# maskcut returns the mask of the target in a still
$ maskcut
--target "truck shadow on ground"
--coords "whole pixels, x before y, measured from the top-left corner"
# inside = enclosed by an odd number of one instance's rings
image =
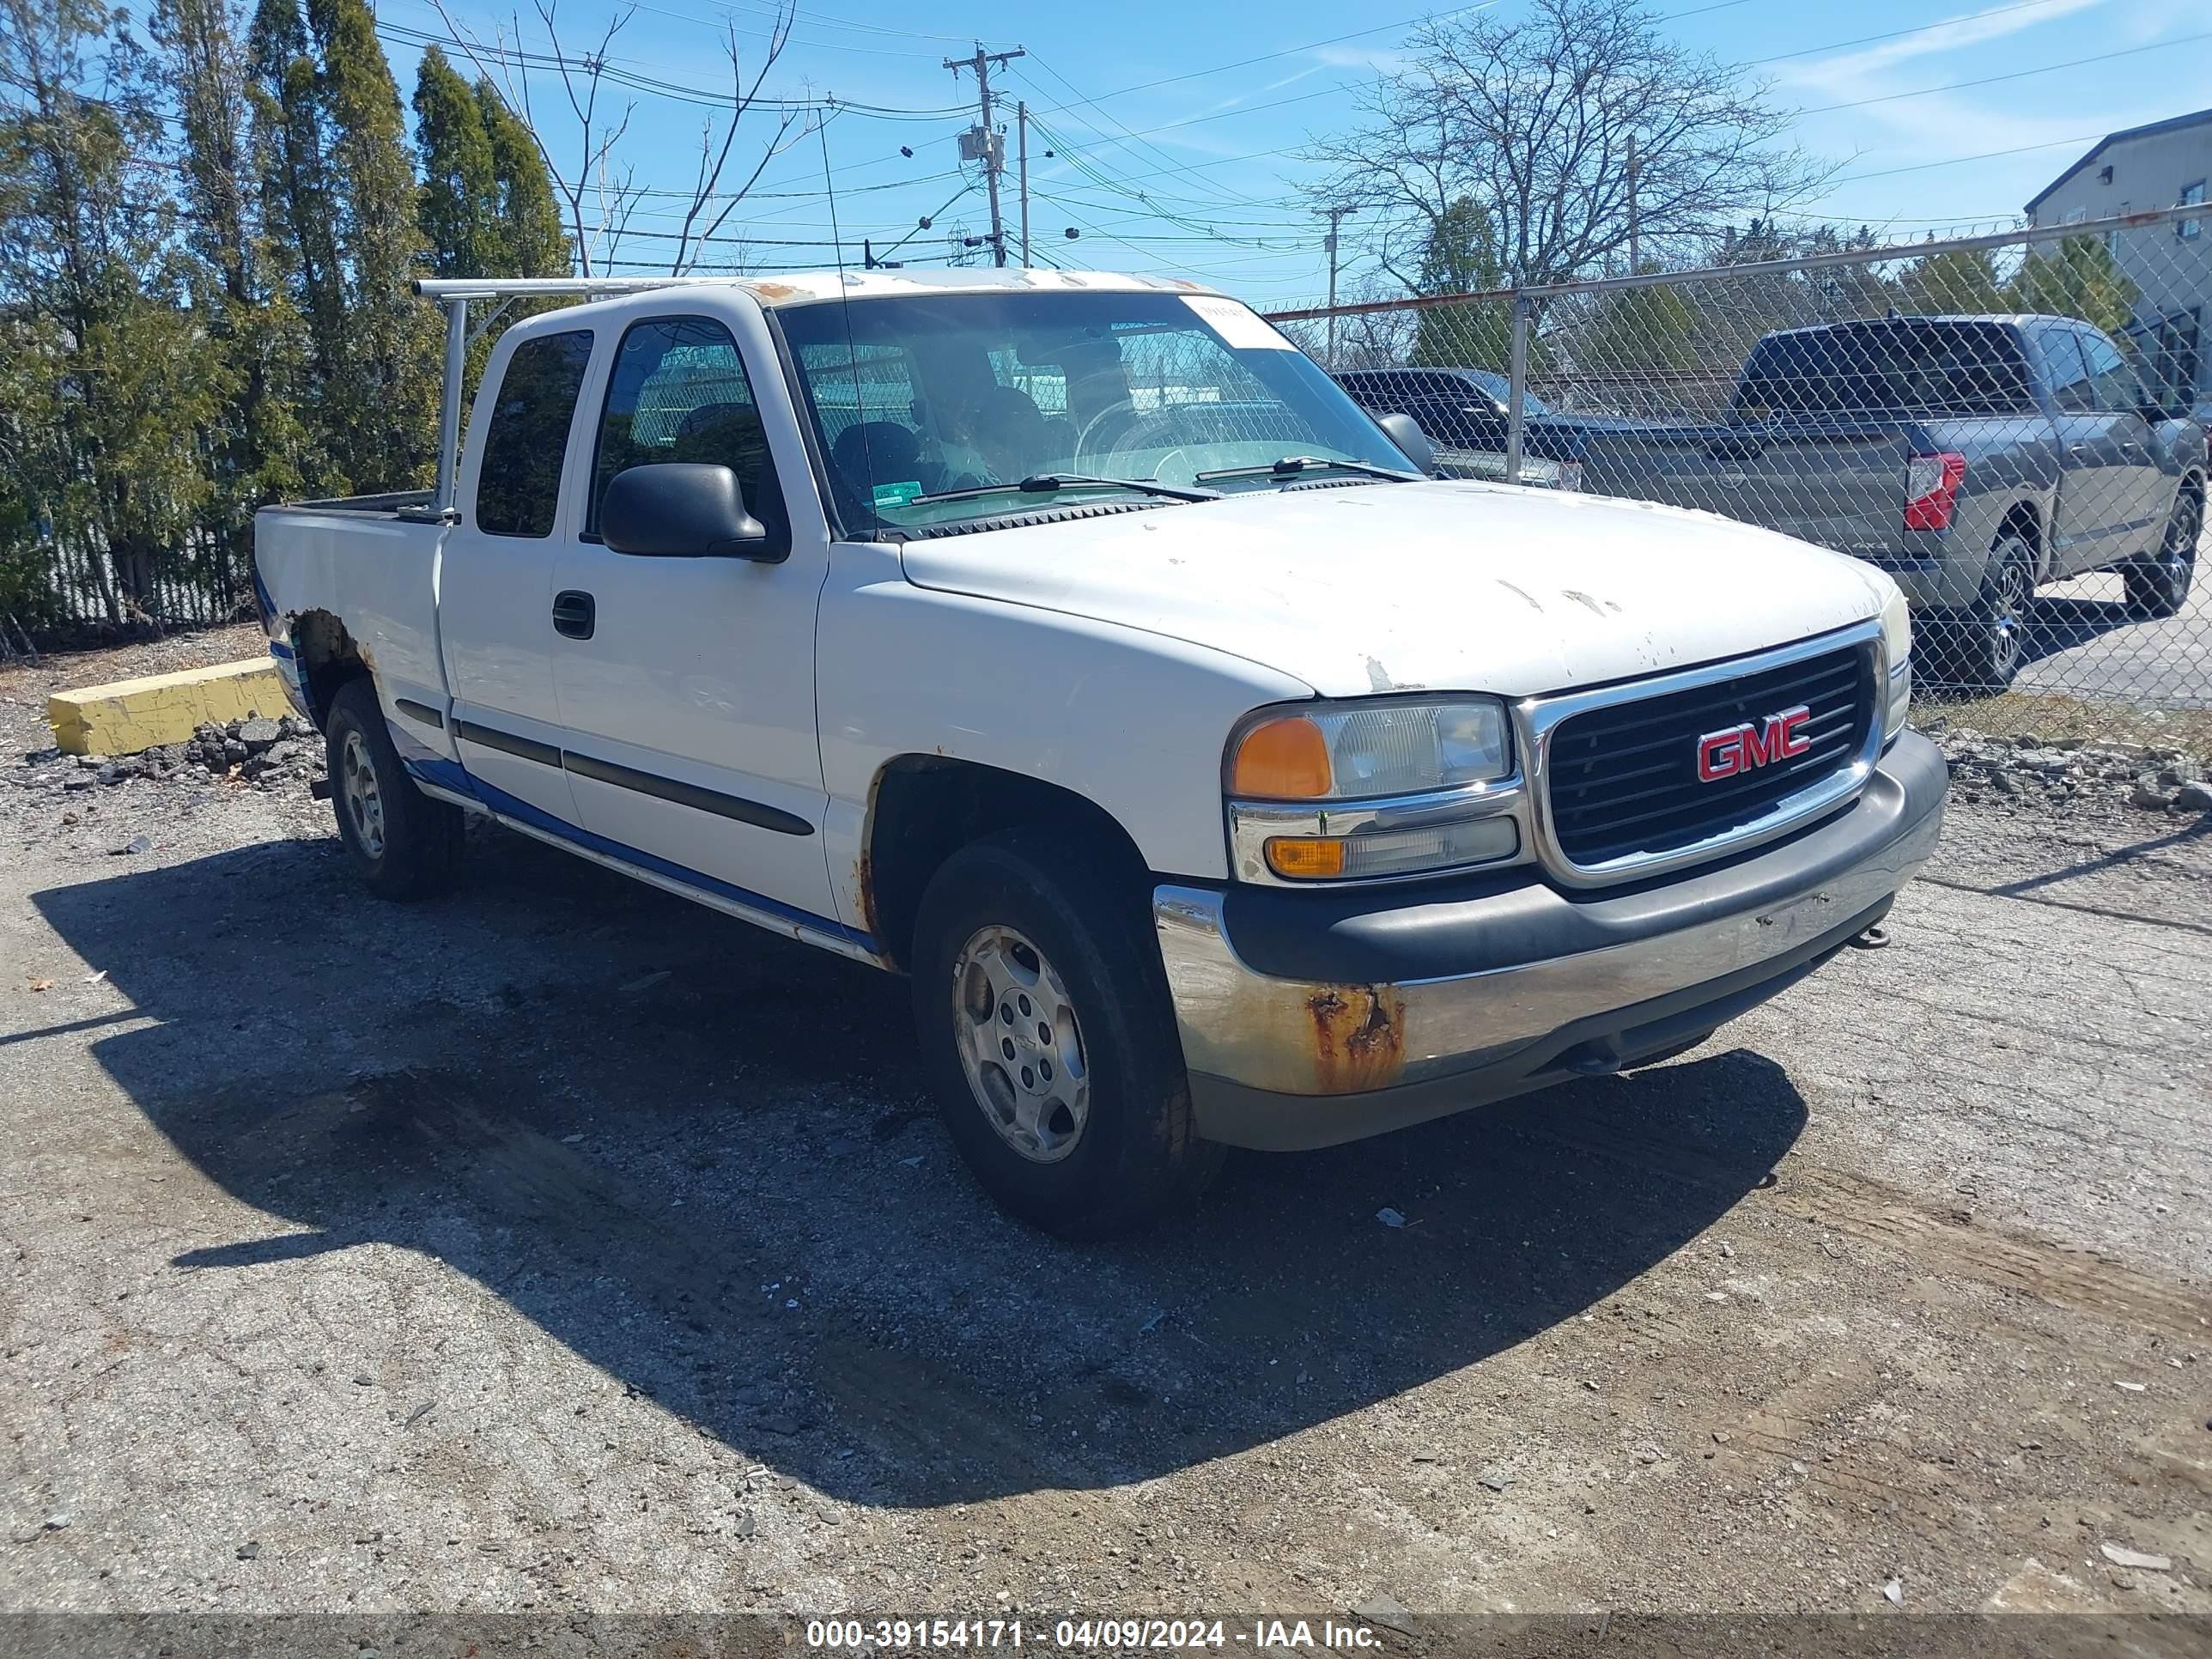
[[[2035,662],[2142,623],[2145,619],[2122,599],[2102,599],[2044,595],[2034,599],[2028,608],[2023,640],[2023,665]]]
[[[2090,645],[2112,635],[2142,624],[2144,620],[2123,600],[2046,595],[2033,599],[2022,621],[2021,663],[2022,670],[2077,647]],[[1947,681],[1934,659],[1946,645],[1971,645],[1972,636],[1962,632],[1972,625],[1951,619],[1923,620],[1917,625],[1932,660],[1919,668],[1925,679],[1921,691],[1968,701],[1988,695],[1986,689],[1976,684]]]
[[[1778,1066],[1725,1047],[1636,1078],[1583,1083],[1364,1144],[1299,1157],[1240,1156],[1203,1207],[1134,1239],[1077,1247],[1040,1237],[998,1215],[959,1170],[921,1094],[902,982],[768,936],[502,832],[487,833],[465,891],[438,905],[393,908],[358,893],[332,842],[277,842],[36,894],[50,924],[156,1024],[94,1039],[94,1054],[174,1148],[233,1197],[301,1230],[240,1215],[240,1236],[175,1253],[174,1267],[199,1273],[304,1261],[375,1243],[420,1252],[482,1282],[527,1320],[623,1385],[780,1473],[854,1503],[908,1507],[1134,1481],[1277,1440],[1484,1359],[1610,1298],[1762,1188],[1803,1128],[1806,1108]],[[426,1399],[437,1396],[435,1355],[376,1356]],[[536,1364],[532,1341],[507,1338],[515,1366]]]

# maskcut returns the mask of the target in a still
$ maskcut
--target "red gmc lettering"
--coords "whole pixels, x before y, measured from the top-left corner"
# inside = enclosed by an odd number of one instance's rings
[[[1801,729],[1811,720],[1809,707],[1802,705],[1767,717],[1761,722],[1752,722],[1700,737],[1697,748],[1698,774],[1700,781],[1711,782],[1807,752],[1813,744]]]

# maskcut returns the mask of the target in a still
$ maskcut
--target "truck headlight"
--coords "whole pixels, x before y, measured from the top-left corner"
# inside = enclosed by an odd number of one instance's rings
[[[1883,712],[1883,735],[1885,743],[1897,736],[1905,727],[1911,695],[1911,656],[1913,634],[1909,605],[1903,592],[1893,586],[1881,614],[1888,676]]]
[[[1512,737],[1504,703],[1491,697],[1389,698],[1310,704],[1266,711],[1247,722],[1231,741],[1224,773],[1237,873],[1247,879],[1348,880],[1435,872],[1513,858],[1521,849]]]

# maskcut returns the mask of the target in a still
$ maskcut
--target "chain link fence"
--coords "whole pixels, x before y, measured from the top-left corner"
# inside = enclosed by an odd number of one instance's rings
[[[2197,579],[2212,412],[2212,212],[2199,207],[1898,246],[1847,246],[1772,258],[1759,237],[1740,239],[1728,264],[1468,295],[1420,297],[1276,311],[1270,317],[1373,412],[1410,414],[1432,440],[1443,473],[1662,501],[1758,524],[1865,559],[1895,576],[1916,609],[1916,672],[1924,690],[1956,699],[2018,689],[2156,708],[2212,708],[2212,582]]]
[[[41,532],[15,550],[0,552],[0,660],[35,649],[33,642],[66,644],[239,621],[253,615],[250,533],[226,529],[198,529],[176,546],[115,550]]]

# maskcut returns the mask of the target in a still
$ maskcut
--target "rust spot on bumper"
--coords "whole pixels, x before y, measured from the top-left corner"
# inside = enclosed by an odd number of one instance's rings
[[[1389,1086],[1399,1079],[1405,1064],[1405,1007],[1401,998],[1389,988],[1337,986],[1316,988],[1305,999],[1305,1009],[1311,1023],[1316,1079],[1321,1093],[1357,1092]]]

